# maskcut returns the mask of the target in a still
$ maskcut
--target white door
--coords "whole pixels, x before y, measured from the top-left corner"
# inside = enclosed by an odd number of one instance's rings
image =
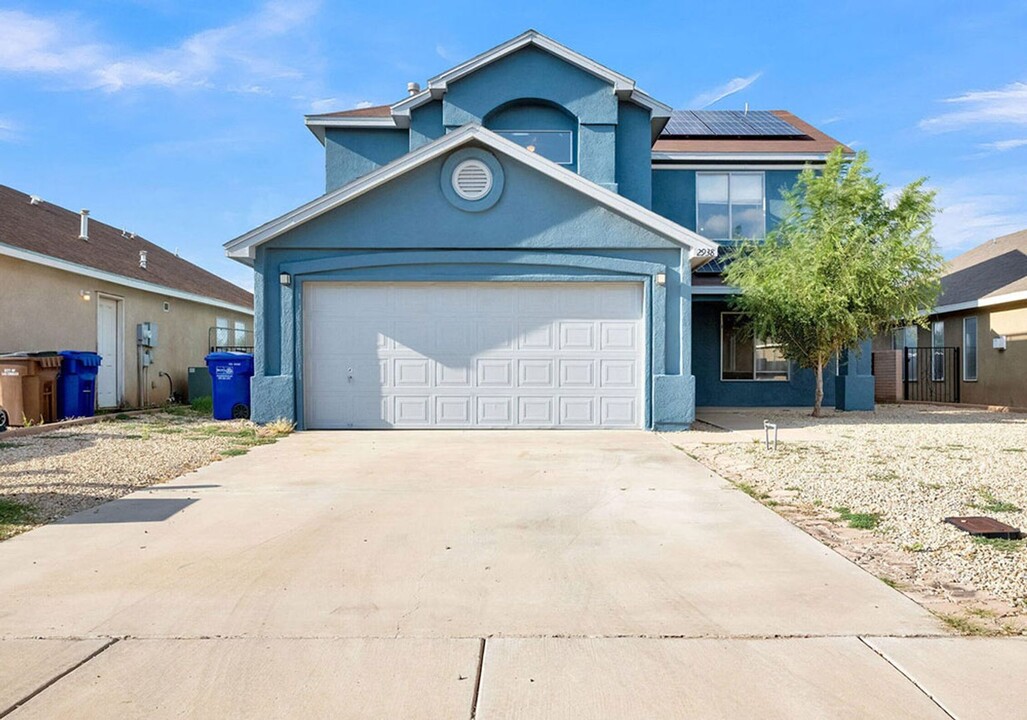
[[[642,319],[642,287],[640,283],[332,283],[310,282],[303,284],[303,354],[304,414],[307,428],[386,428],[640,427],[643,422],[644,333]]]
[[[119,405],[118,383],[120,375],[119,335],[120,327],[118,320],[118,300],[100,296],[98,300],[97,335],[97,353],[101,356],[102,360],[96,379],[96,397],[98,407],[115,407]]]

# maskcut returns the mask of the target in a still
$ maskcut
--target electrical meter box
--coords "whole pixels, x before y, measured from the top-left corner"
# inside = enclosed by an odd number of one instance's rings
[[[151,322],[145,322],[137,324],[137,345],[144,347],[156,347],[158,344],[158,327],[157,323]]]

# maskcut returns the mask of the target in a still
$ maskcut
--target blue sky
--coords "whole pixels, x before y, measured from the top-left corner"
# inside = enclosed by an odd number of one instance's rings
[[[237,283],[251,287],[248,270],[222,256],[221,243],[323,192],[323,149],[301,123],[303,114],[395,101],[404,95],[406,82],[423,80],[532,26],[636,80],[648,93],[676,107],[788,109],[853,147],[869,150],[872,164],[888,184],[902,184],[926,174],[944,212],[937,217],[936,237],[948,257],[991,237],[1027,227],[1027,3],[884,2],[692,3],[519,2],[514,9],[484,9],[482,3],[337,3],[314,0],[264,0],[226,3],[177,0],[81,0],[65,2],[0,2],[0,182],[72,209],[88,207],[97,219],[132,230]]]

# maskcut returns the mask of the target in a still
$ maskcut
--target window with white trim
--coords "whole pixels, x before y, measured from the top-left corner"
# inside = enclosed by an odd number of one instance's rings
[[[944,320],[937,320],[932,323],[932,381],[939,382],[944,381],[945,377],[945,354],[943,348],[945,343],[944,332]]]
[[[765,178],[764,172],[698,172],[696,176],[697,232],[705,237],[716,240],[762,239],[766,235]]]
[[[249,345],[246,330],[246,323],[243,321],[235,321],[234,325],[235,337],[234,344],[241,347]]]
[[[573,165],[573,133],[569,130],[549,130],[527,131],[516,130],[518,131],[495,131],[498,135],[512,141],[530,151],[559,164],[566,165]]]
[[[963,381],[976,381],[978,377],[978,362],[977,343],[978,321],[977,316],[968,316],[963,319],[963,337],[962,368]]]
[[[721,316],[721,381],[787,381],[789,377],[789,363],[784,357],[779,344],[767,339],[755,339],[745,323],[741,313],[723,312]]]

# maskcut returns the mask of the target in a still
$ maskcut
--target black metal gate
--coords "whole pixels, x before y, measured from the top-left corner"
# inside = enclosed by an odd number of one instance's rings
[[[903,354],[903,398],[908,401],[922,401],[960,403],[960,347],[906,347]]]

